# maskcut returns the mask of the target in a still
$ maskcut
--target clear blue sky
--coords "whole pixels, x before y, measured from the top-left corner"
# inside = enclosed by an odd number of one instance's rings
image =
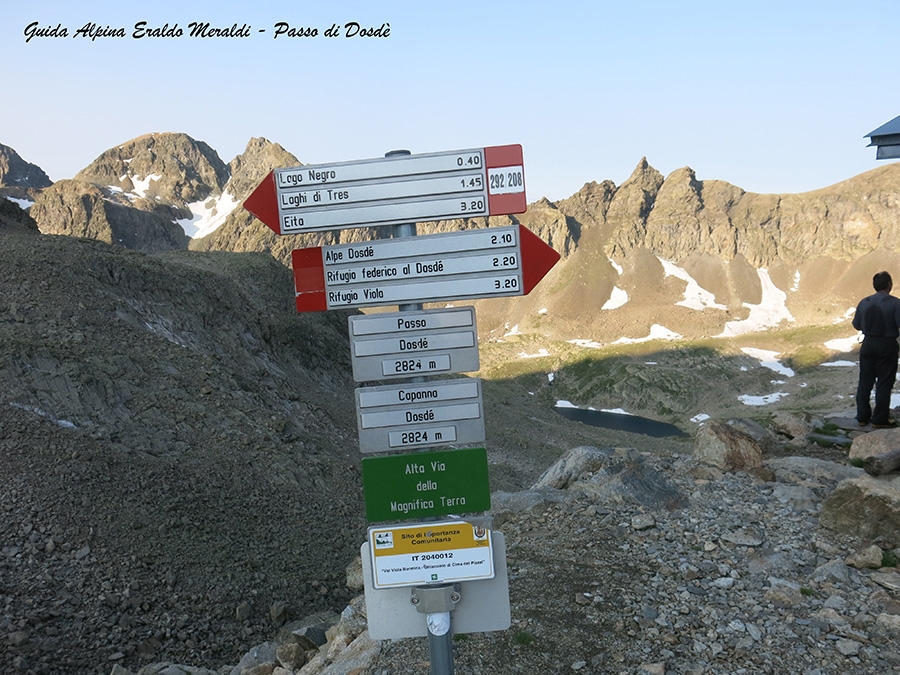
[[[263,136],[284,146],[306,164],[374,158],[399,147],[420,153],[515,143],[523,145],[528,200],[566,198],[590,180],[624,182],[642,156],[665,175],[687,164],[703,179],[723,179],[752,192],[798,192],[824,187],[881,165],[862,136],[900,113],[900,61],[892,32],[900,23],[900,4],[896,0],[712,2],[530,2],[502,0],[319,2],[198,2],[162,0],[151,2],[5,2],[0,33],[0,59],[4,73],[4,101],[0,108],[0,141],[47,171],[53,180],[69,178],[110,147],[151,131],[179,131],[210,144],[226,162],[242,151],[251,137]],[[250,25],[248,38],[189,38],[187,24],[196,21],[223,27]],[[389,38],[343,37],[347,22],[376,27],[390,23]],[[72,37],[89,22],[126,30],[126,38]],[[157,28],[179,25],[183,38],[132,37],[136,22]],[[42,29],[62,24],[70,37],[26,39],[25,28],[36,20]],[[315,38],[273,37],[277,22],[319,29]],[[339,38],[322,35],[334,23],[342,29]]]

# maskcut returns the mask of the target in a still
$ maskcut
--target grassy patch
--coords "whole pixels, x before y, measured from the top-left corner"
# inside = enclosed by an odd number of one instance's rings
[[[895,552],[891,550],[884,550],[882,558],[882,567],[896,567],[900,561],[900,560]]]
[[[841,435],[841,429],[838,425],[829,422],[820,427],[816,427],[815,431],[824,435],[830,435],[834,436]]]
[[[514,644],[522,646],[526,646],[532,644],[535,639],[534,635],[526,631],[519,630],[514,633],[512,639]]]
[[[786,360],[787,365],[799,373],[802,373],[818,366],[828,359],[830,353],[822,346],[806,344],[796,349]]]

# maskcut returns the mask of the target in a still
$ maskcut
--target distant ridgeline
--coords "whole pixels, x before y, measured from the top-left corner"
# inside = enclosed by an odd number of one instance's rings
[[[665,177],[641,158],[631,176],[618,187],[612,181],[590,182],[569,198],[553,203],[541,197],[523,215],[418,224],[418,234],[522,223],[564,256],[532,295],[492,301],[489,312],[479,312],[481,334],[496,337],[511,330],[595,344],[708,336],[732,336],[782,326],[829,325],[847,320],[847,312],[870,290],[872,274],[884,268],[900,273],[900,221],[896,217],[900,194],[900,164],[886,165],[826,188],[800,194],[753,194],[720,180],[698,180],[691,168],[680,168]],[[0,194],[19,200],[43,233],[87,237],[147,253],[181,249],[247,251],[267,251],[288,266],[291,249],[368,240],[387,233],[364,228],[278,237],[239,206],[272,168],[301,166],[299,159],[279,145],[262,138],[251,139],[242,153],[226,164],[208,144],[179,133],[153,133],[130,140],[106,151],[71,179],[51,183],[41,168],[24,160],[11,148],[0,145]]]

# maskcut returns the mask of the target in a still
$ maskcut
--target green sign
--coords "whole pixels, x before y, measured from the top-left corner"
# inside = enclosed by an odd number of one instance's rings
[[[433,451],[409,454],[364,458],[361,463],[367,521],[372,522],[415,519],[434,516],[487,511],[491,508],[486,448],[470,448],[444,451]]]

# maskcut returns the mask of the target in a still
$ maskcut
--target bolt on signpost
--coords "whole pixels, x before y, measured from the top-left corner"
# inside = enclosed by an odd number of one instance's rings
[[[372,525],[361,549],[370,637],[379,639],[428,636],[432,675],[453,675],[451,632],[484,632],[509,628],[510,619],[504,536],[491,529],[488,515],[460,518],[457,513],[484,514],[491,509],[485,448],[468,446],[485,441],[481,380],[477,378],[428,380],[428,376],[471,372],[479,369],[474,307],[423,308],[424,303],[528,294],[560,258],[559,254],[521,224],[417,237],[415,222],[523,213],[526,209],[522,146],[512,145],[418,155],[403,150],[386,153],[385,158],[272,170],[245,201],[243,206],[278,235],[392,224],[391,239],[293,250],[292,254],[297,308],[300,312],[397,305],[399,312],[352,316],[348,320],[354,381],[361,383],[380,381],[389,383],[355,390],[360,452],[383,454],[361,460],[367,522],[420,521],[413,525]]]

